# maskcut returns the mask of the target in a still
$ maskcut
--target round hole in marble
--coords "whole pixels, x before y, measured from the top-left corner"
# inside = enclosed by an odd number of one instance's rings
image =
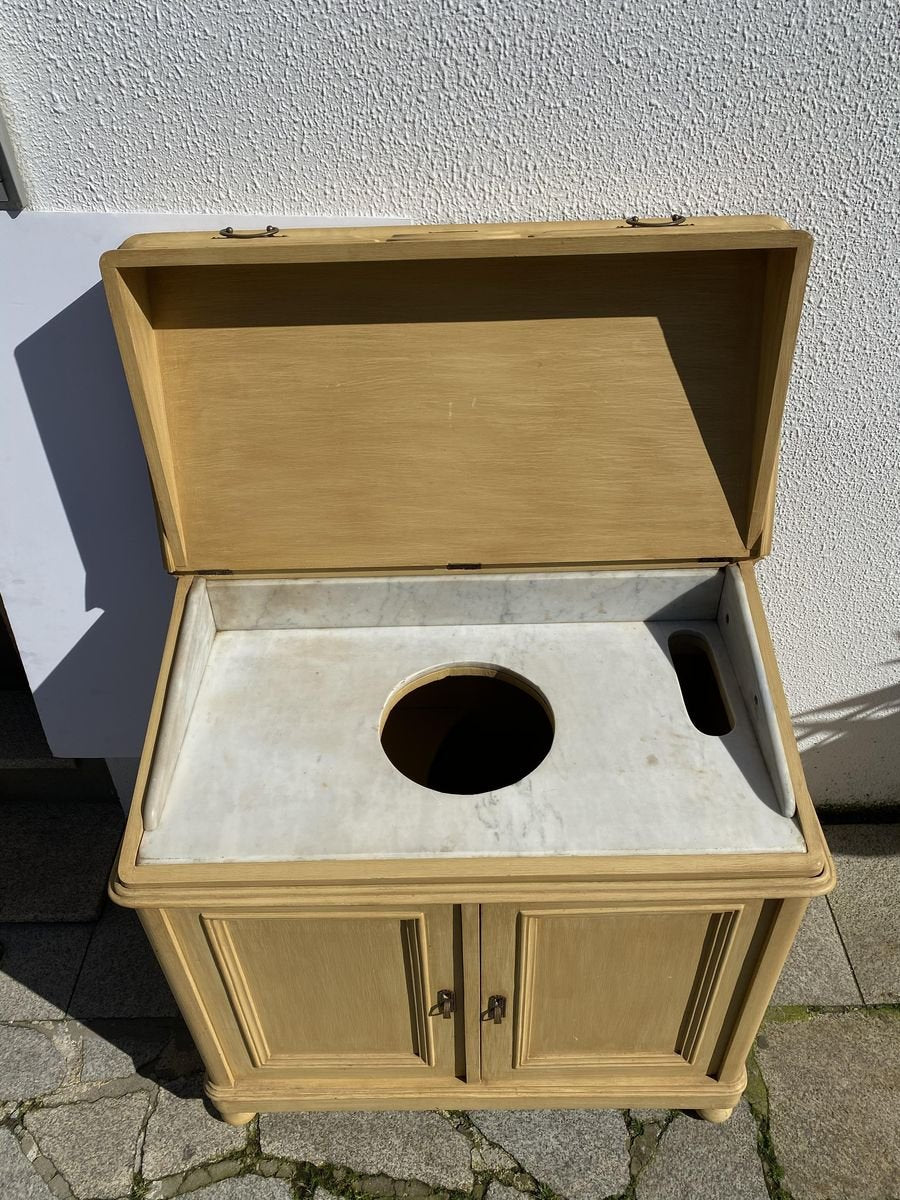
[[[390,763],[406,777],[434,791],[447,794],[468,795],[498,790],[521,781],[543,761],[553,744],[555,722],[549,702],[535,685],[513,671],[492,664],[457,663],[429,669],[400,684],[387,700],[380,722],[380,741]]]

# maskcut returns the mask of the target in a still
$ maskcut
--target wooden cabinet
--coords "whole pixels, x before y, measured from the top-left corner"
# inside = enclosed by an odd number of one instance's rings
[[[506,1020],[484,1024],[483,1077],[493,1080],[577,1080],[687,1072],[703,1078],[715,1067],[715,1049],[737,973],[747,951],[762,905],[716,906],[689,903],[627,907],[576,905],[549,907],[485,906],[482,918],[482,994],[507,996]]]
[[[633,227],[619,221],[449,227],[270,231],[260,238],[223,231],[137,236],[101,259],[103,278],[152,478],[167,566],[180,577],[136,787],[111,894],[138,911],[207,1066],[209,1097],[232,1122],[261,1110],[586,1106],[694,1107],[718,1119],[738,1103],[749,1049],[808,901],[833,887],[833,867],[807,790],[753,571],[771,545],[779,433],[810,251],[810,237],[772,216],[750,216]]]
[[[338,909],[325,914],[290,911],[204,914],[200,918],[253,1068],[288,1072],[317,1079],[339,1072],[357,1076],[453,1078],[456,1068],[457,1015],[434,1022],[428,1018],[439,992],[458,990],[454,929],[454,909],[449,905],[428,908],[358,913]]]
[[[180,910],[143,917],[161,962],[183,1009],[201,1048],[213,1046],[210,1091],[228,1119],[241,1120],[258,1108],[364,1107],[576,1105],[679,1104],[728,1113],[743,1086],[743,1061],[806,902],[765,903],[759,900],[734,905],[694,902],[615,905],[602,903],[446,905],[313,911],[268,908]],[[234,1111],[235,1094],[254,1106]]]

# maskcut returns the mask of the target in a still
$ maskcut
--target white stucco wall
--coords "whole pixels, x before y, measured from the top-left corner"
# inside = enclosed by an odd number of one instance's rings
[[[387,213],[428,221],[617,216],[627,212],[776,212],[814,233],[817,245],[785,427],[775,552],[759,571],[813,792],[822,804],[897,802],[900,771],[898,504],[900,341],[897,337],[900,68],[900,24],[893,2],[720,3],[440,0],[272,0],[266,5],[218,0],[6,0],[0,30],[0,95],[30,206],[39,209]]]

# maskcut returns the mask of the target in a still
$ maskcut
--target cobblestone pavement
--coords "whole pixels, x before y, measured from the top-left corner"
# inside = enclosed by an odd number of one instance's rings
[[[554,1200],[900,1200],[900,825],[831,826],[840,884],[834,897],[813,902],[749,1064],[751,1085],[730,1122],[716,1127],[681,1113],[655,1110],[587,1111],[264,1114],[238,1130],[219,1122],[203,1103],[201,1065],[133,914],[106,906],[96,921],[0,923],[0,1200],[156,1200],[192,1192],[201,1200],[355,1200],[374,1197],[446,1197],[450,1200]]]

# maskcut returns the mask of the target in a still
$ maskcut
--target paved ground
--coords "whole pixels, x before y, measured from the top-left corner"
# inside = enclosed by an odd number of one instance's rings
[[[814,901],[751,1061],[748,1096],[727,1126],[712,1126],[682,1114],[664,1111],[264,1115],[244,1129],[232,1129],[213,1118],[201,1098],[200,1064],[133,914],[100,902],[120,819],[107,805],[65,805],[50,814],[45,803],[6,801],[0,804],[0,900],[5,922],[0,928],[0,1200],[148,1200],[192,1192],[201,1200],[312,1200],[441,1196],[493,1200],[607,1200],[900,1200],[900,825],[836,825],[827,831],[838,861],[840,885],[832,899]],[[40,852],[52,840],[51,871]]]

